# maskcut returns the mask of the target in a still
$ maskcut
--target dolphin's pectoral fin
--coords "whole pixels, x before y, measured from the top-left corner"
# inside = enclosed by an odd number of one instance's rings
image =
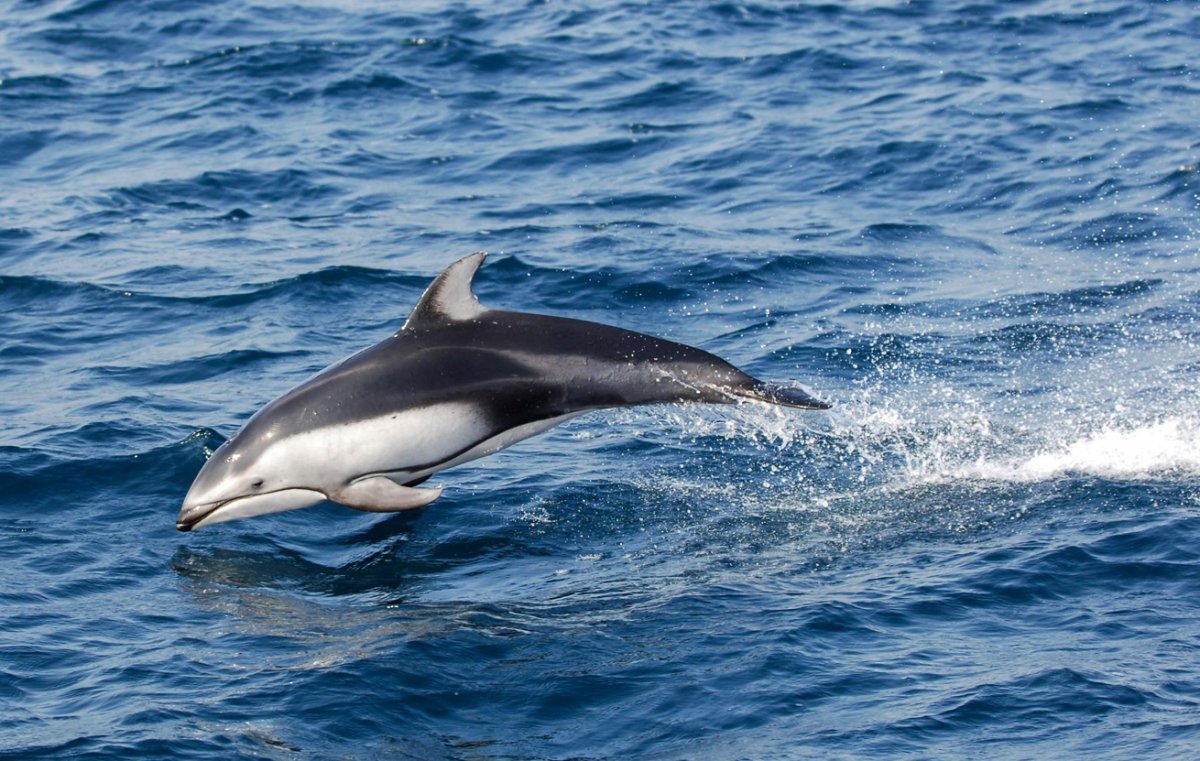
[[[330,496],[331,500],[344,506],[367,512],[397,512],[421,507],[437,499],[442,493],[442,487],[433,489],[412,487],[401,485],[382,475],[359,479],[345,486]]]

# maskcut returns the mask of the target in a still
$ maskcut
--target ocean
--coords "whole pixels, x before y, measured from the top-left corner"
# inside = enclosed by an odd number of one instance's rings
[[[10,0],[0,18],[0,759],[1064,759],[1195,759],[1200,732],[1200,16],[1191,1],[949,0],[806,2],[291,2],[287,0]],[[264,404],[327,365],[395,332],[434,275],[472,250],[489,251],[476,291],[489,306],[604,322],[702,347],[769,381],[798,383],[834,405],[827,413],[748,405],[651,407],[591,413],[494,456],[435,475],[443,497],[409,514],[369,515],[329,504],[179,533],[173,521],[204,459]]]

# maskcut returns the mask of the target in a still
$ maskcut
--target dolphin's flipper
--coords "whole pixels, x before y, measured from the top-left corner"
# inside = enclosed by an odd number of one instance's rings
[[[359,479],[345,486],[330,496],[331,500],[341,505],[365,512],[399,512],[423,506],[437,499],[442,494],[442,488],[416,488],[401,485],[382,475],[378,475]]]

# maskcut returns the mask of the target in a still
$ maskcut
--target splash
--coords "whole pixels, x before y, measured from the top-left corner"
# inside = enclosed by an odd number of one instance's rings
[[[1106,427],[1056,447],[1048,448],[1026,457],[1016,457],[1004,462],[984,463],[964,469],[964,475],[977,478],[1016,481],[1036,481],[1076,475],[1089,475],[1119,479],[1139,480],[1164,476],[1200,476],[1200,427],[1194,419],[1177,417],[1129,428]]]
[[[849,410],[830,427],[828,448],[835,448],[841,468],[856,468],[859,482],[894,489],[952,483],[985,482],[1027,483],[1082,476],[1129,480],[1200,477],[1200,416],[1187,413],[1169,414],[1134,422],[1113,420],[1083,409],[1052,415],[1036,409],[1017,414],[1008,406],[990,406],[977,401],[960,399],[948,404],[911,412],[892,406],[868,410]]]

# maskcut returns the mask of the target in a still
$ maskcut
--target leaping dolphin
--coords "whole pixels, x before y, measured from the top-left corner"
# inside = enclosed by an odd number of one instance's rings
[[[186,496],[176,524],[181,532],[236,519],[311,506],[326,500],[367,512],[396,512],[424,506],[440,496],[442,488],[418,488],[431,474],[493,453],[586,412],[604,408],[675,402],[730,403],[748,399],[813,410],[830,406],[798,388],[776,386],[758,380],[704,350],[606,325],[573,319],[492,309],[482,306],[471,290],[473,277],[486,256],[481,251],[453,263],[431,283],[398,333],[329,367],[264,407],[234,436],[219,446],[201,469]]]

